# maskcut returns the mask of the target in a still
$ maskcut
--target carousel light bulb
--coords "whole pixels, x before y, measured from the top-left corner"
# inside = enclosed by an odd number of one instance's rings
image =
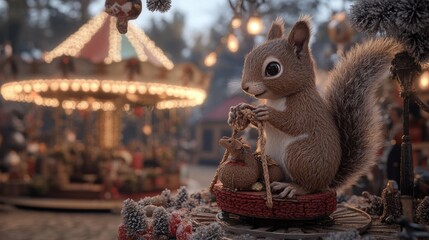
[[[90,84],[87,82],[83,82],[81,86],[81,87],[84,92],[88,92],[90,89]]]
[[[66,91],[69,89],[69,85],[68,82],[64,81],[63,80],[60,84],[60,89],[65,92]]]
[[[76,91],[75,92],[79,91],[80,85],[78,82],[73,82],[71,85],[71,86],[72,91]]]
[[[227,40],[227,47],[229,50],[230,51],[234,53],[238,51],[239,46],[239,42],[236,36],[232,33],[228,35]]]
[[[145,86],[143,85],[139,85],[138,88],[138,92],[141,94],[145,94],[147,90]]]
[[[217,53],[215,52],[211,52],[204,60],[204,64],[208,67],[210,67],[216,64],[217,58]]]
[[[250,17],[247,24],[247,30],[249,34],[253,35],[257,35],[261,33],[263,29],[263,25],[261,16],[255,15],[251,17]]]
[[[429,70],[427,70],[423,72],[419,80],[419,85],[420,89],[425,90],[427,90],[429,87]]]
[[[32,90],[32,88],[30,84],[25,84],[23,88],[25,93],[30,93]]]
[[[238,16],[234,16],[232,20],[231,21],[231,27],[235,29],[237,29],[241,27],[242,23],[242,21],[240,17]]]
[[[90,85],[90,88],[92,92],[97,92],[99,88],[99,83],[96,81],[92,81]]]

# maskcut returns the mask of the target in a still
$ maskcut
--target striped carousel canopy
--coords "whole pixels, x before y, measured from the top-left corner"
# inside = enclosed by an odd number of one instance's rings
[[[79,58],[83,58],[95,63],[104,63],[109,64],[113,62],[119,62],[126,59],[132,58],[136,58],[143,62],[150,62],[156,66],[163,67],[169,70],[175,67],[173,63],[155,44],[142,30],[130,23],[129,28],[127,33],[123,35],[119,33],[116,28],[116,18],[110,16],[106,13],[102,12],[83,25],[79,30],[71,35],[64,41],[51,51],[45,53],[44,60],[49,63],[56,58],[64,55]]]

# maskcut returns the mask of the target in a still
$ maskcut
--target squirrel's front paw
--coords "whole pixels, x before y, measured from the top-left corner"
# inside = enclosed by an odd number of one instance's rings
[[[272,182],[270,185],[271,189],[273,192],[277,192],[282,191],[275,197],[282,198],[292,198],[296,196],[297,195],[303,195],[309,193],[299,186],[293,183],[276,182]]]
[[[258,105],[253,111],[257,120],[262,121],[267,121],[269,118],[269,108],[268,106],[264,104],[265,105]]]

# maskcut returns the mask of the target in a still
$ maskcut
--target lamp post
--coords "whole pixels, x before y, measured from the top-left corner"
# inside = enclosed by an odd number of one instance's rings
[[[391,70],[395,78],[399,83],[401,87],[401,96],[403,99],[403,132],[401,148],[401,160],[400,167],[401,171],[400,180],[401,200],[404,216],[412,221],[414,209],[413,205],[414,193],[414,173],[411,140],[409,134],[409,110],[410,102],[415,94],[412,90],[412,86],[414,81],[421,71],[420,65],[416,63],[414,59],[406,51],[401,53],[397,54],[392,62],[392,66]]]

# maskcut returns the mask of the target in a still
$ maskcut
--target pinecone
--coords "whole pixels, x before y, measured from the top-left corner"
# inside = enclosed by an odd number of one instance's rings
[[[419,222],[419,223],[429,225],[429,196],[426,196],[421,202],[418,206],[416,211],[416,215]]]
[[[146,197],[144,198],[139,200],[138,203],[140,206],[144,207],[148,205],[152,205],[152,197]]]
[[[135,236],[140,235],[138,234],[144,231],[145,231],[146,225],[147,227],[146,222],[145,213],[142,206],[138,205],[136,202],[131,199],[128,199],[124,201],[124,205],[122,209],[121,214],[123,219],[123,223],[125,227],[127,235],[128,236]]]
[[[364,211],[371,215],[375,215],[379,216],[382,215],[383,211],[383,206],[382,199],[379,197],[375,195],[373,195],[366,191],[365,190],[362,194],[368,204],[368,205]]]
[[[221,226],[218,223],[214,222],[209,225],[198,227],[192,237],[193,240],[205,240],[209,239],[216,240],[221,240],[225,235],[225,233]]]
[[[153,11],[151,12],[157,11],[164,12],[168,11],[171,7],[171,0],[147,0],[147,6],[148,10]]]
[[[189,199],[185,202],[182,205],[182,207],[186,208],[190,210],[194,209],[195,207],[199,206],[199,202],[195,199],[191,198]]]
[[[166,200],[166,204],[167,202],[166,207],[168,207],[166,208],[171,207],[172,203],[171,191],[168,189],[164,189],[161,194],[161,196],[163,196]]]
[[[153,214],[154,234],[156,236],[159,238],[163,236],[169,236],[169,214],[166,210],[166,209],[162,207],[159,207],[155,209]]]
[[[178,209],[182,207],[183,207],[183,205],[189,198],[189,196],[187,188],[185,186],[181,186],[175,198],[174,202],[174,206]]]

